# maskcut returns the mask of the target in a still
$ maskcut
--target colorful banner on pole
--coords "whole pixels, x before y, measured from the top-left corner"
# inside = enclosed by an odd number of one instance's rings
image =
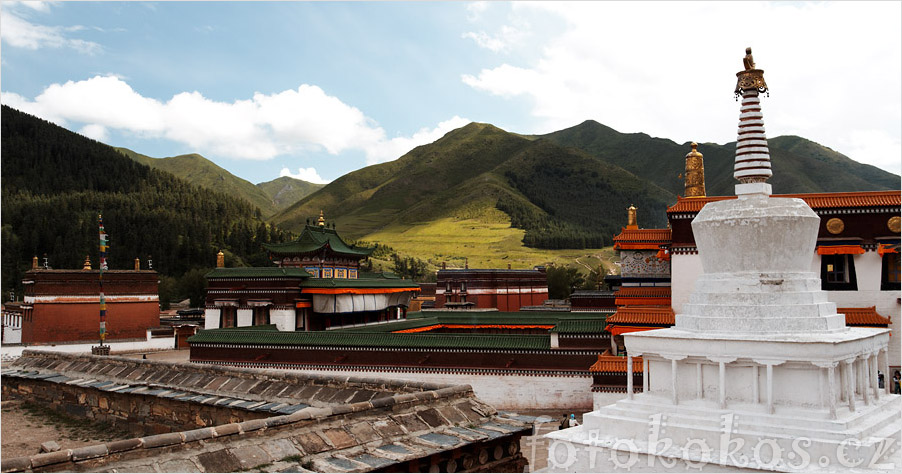
[[[105,340],[106,330],[106,305],[103,287],[103,272],[108,269],[106,257],[106,253],[108,249],[108,237],[104,228],[102,215],[99,214],[99,248],[100,258],[99,273],[100,293],[99,297],[100,307],[100,327],[99,332],[101,346]]]

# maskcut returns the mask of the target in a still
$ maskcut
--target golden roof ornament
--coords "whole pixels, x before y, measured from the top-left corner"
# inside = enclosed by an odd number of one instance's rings
[[[91,270],[92,268],[90,259],[89,255],[86,255],[85,261],[83,265],[83,269],[81,270]]]
[[[737,83],[734,94],[737,99],[741,96],[743,91],[756,90],[760,93],[768,93],[768,88],[763,76],[763,70],[757,69],[756,70],[751,48],[749,46],[746,50],[746,54],[743,60],[744,70],[737,73]]]
[[[637,208],[631,204],[631,205],[628,209],[628,222],[627,229],[638,229],[637,220]]]
[[[691,142],[691,151],[685,156],[685,174],[684,189],[685,197],[706,197],[703,154],[697,151],[698,144],[695,142]]]
[[[317,220],[317,225],[321,227],[325,227],[325,221],[323,212],[321,209],[320,214]]]
[[[222,250],[221,250],[217,253],[217,257],[216,266],[218,268],[224,268],[224,254]]]

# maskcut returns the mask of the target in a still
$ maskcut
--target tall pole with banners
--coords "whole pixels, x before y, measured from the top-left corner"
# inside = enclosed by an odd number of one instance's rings
[[[108,242],[108,236],[105,231],[104,227],[102,214],[98,214],[99,230],[99,283],[100,289],[99,293],[100,315],[99,335],[100,345],[91,351],[96,355],[109,355],[109,346],[104,346],[106,334],[106,304],[103,286],[103,272],[108,269],[106,254],[109,247]]]

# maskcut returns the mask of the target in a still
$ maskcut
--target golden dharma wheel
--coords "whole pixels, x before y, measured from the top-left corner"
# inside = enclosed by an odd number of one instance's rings
[[[837,234],[841,233],[844,229],[844,222],[839,218],[832,218],[827,221],[826,226],[827,230],[832,234]]]
[[[890,218],[887,222],[887,226],[890,231],[894,233],[900,233],[900,221],[902,221],[899,216],[895,216]]]

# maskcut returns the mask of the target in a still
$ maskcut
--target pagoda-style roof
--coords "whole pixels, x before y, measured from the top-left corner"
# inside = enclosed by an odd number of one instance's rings
[[[826,193],[790,194],[775,194],[770,197],[777,198],[801,198],[814,210],[821,209],[835,209],[863,207],[899,206],[902,201],[902,193],[896,189],[889,191],[842,192]],[[708,196],[704,197],[678,197],[677,203],[667,209],[667,213],[698,213],[706,203],[730,199],[736,199],[736,196]]]
[[[278,331],[274,325],[237,330],[232,328],[204,330],[188,339],[191,344],[209,343],[230,344],[279,345],[311,346],[387,348],[415,348],[473,350],[550,350],[549,338],[544,335],[510,335],[503,337],[491,334],[407,334],[385,333],[356,333],[333,331]]]
[[[837,313],[846,315],[846,326],[884,327],[888,327],[891,323],[890,319],[877,313],[875,306],[864,308],[837,308]]]
[[[607,318],[608,325],[631,325],[654,326],[665,327],[672,326],[675,322],[675,316],[672,308],[664,306],[630,306],[618,308],[614,315]]]
[[[639,229],[623,228],[620,234],[614,237],[614,249],[619,250],[658,250],[660,245],[669,245],[671,242],[671,229]]]
[[[214,269],[205,275],[207,279],[220,278],[302,278],[306,279],[312,277],[309,273],[300,268],[266,267],[234,267],[228,268],[223,267]]]
[[[601,373],[620,373],[625,375],[627,370],[627,362],[625,356],[618,356],[607,354],[599,354],[596,362],[590,367],[589,371],[594,374]],[[633,366],[632,368],[634,373],[643,373],[643,357],[633,357]]]
[[[324,250],[336,255],[360,258],[364,258],[370,255],[374,249],[370,248],[357,248],[344,242],[338,234],[335,229],[329,229],[324,226],[306,225],[297,239],[291,242],[272,244],[262,244],[272,254],[283,256],[306,255],[316,254]]]
[[[667,286],[646,287],[622,286],[615,294],[615,304],[619,306],[632,305],[664,305],[669,306],[671,303],[671,287]]]

